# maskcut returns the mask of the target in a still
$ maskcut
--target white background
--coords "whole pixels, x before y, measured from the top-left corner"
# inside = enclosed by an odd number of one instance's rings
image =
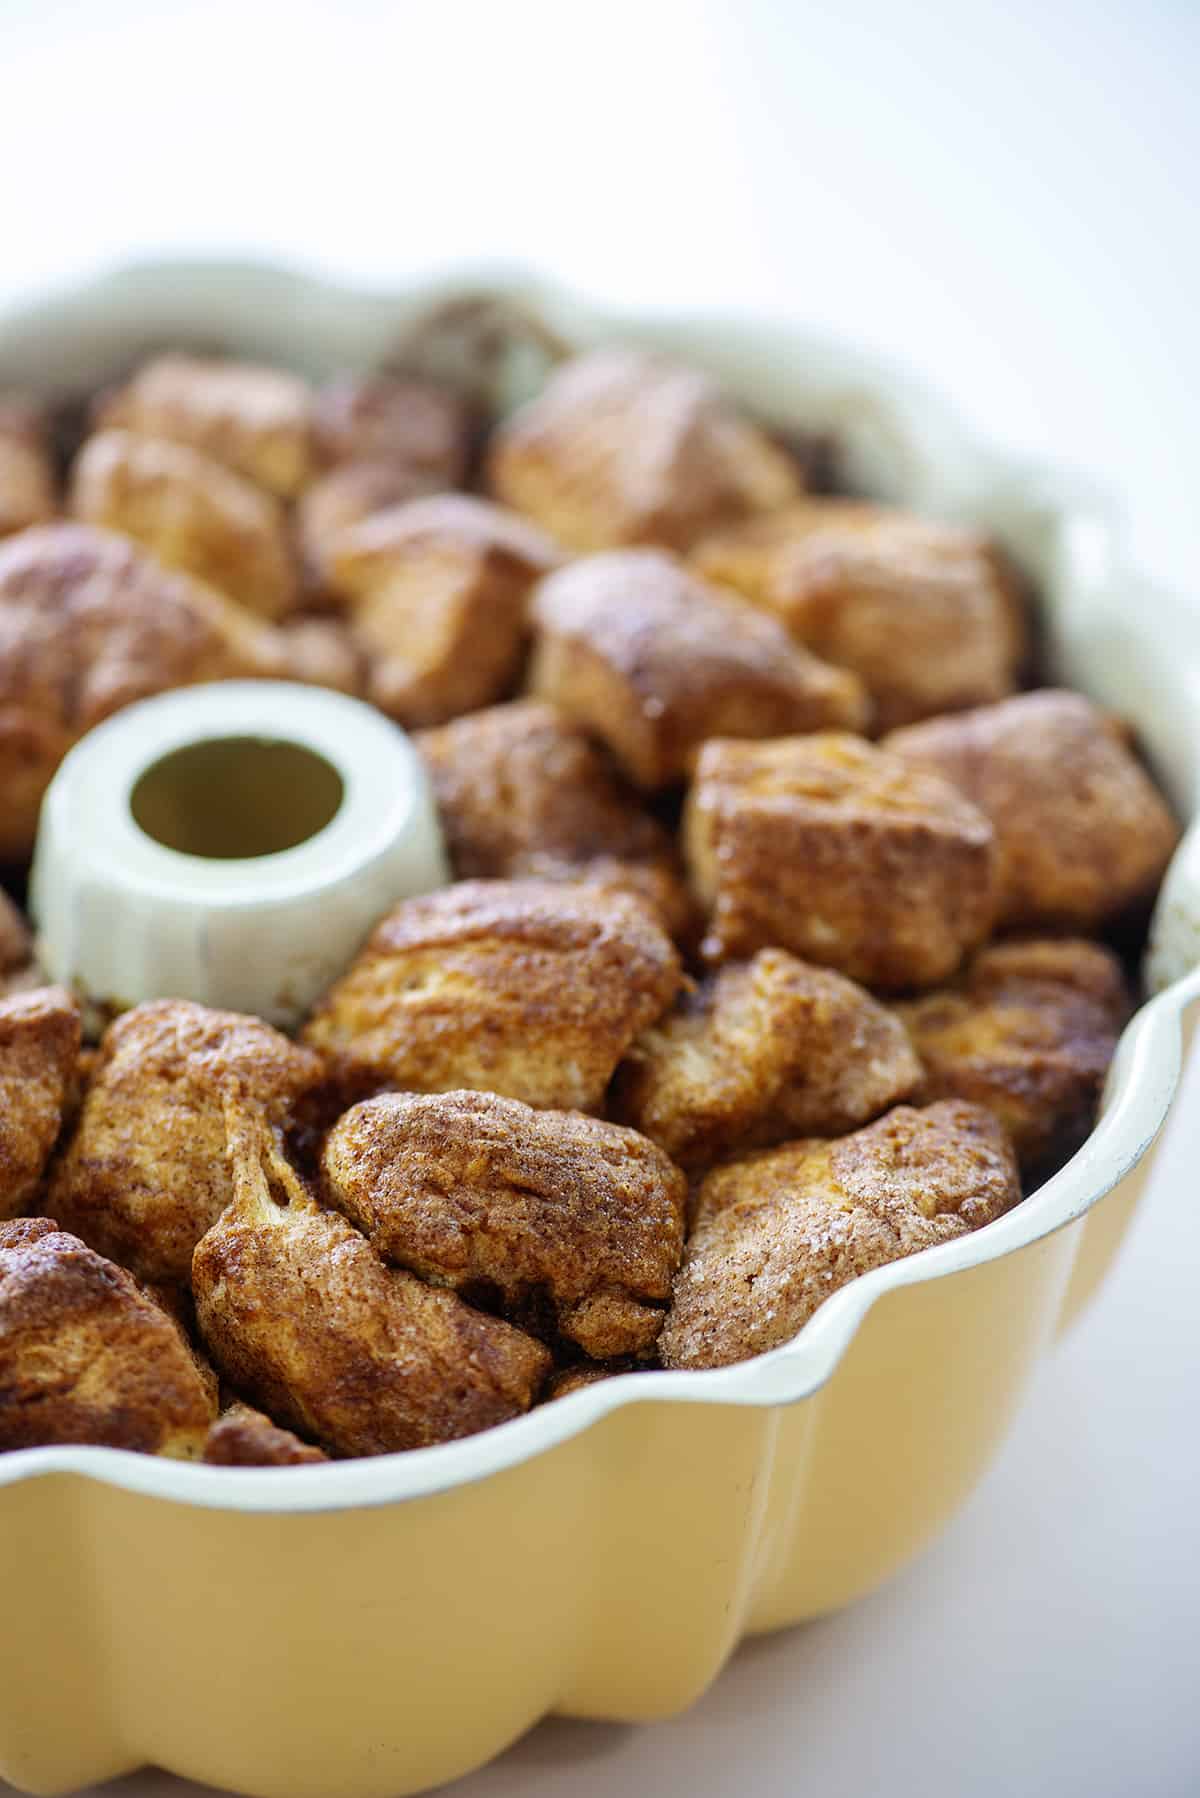
[[[174,247],[255,250],[381,282],[463,258],[532,260],[589,292],[626,301],[739,306],[793,316],[889,353],[938,382],[982,433],[1097,475],[1123,495],[1142,566],[1184,588],[1200,589],[1198,183],[1200,179],[1200,4],[1186,0],[1011,0],[1003,4],[678,0],[367,4],[0,0],[0,300],[122,256]],[[457,1798],[602,1798],[652,1791],[706,1798],[821,1792],[823,1798],[1180,1798],[1200,1792],[1200,1067],[1195,1068],[1135,1235],[1099,1304],[1045,1372],[1000,1462],[964,1515],[916,1568],[847,1615],[750,1646],[690,1716],[650,1731],[552,1722],[454,1792]],[[182,1798],[191,1788],[145,1773],[109,1789],[128,1798]]]

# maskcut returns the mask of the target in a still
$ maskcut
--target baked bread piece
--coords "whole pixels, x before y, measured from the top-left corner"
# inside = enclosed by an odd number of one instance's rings
[[[339,1066],[346,1080],[361,1091],[388,1085],[412,1091],[488,1090],[546,1108],[599,1109],[612,1072],[634,1038],[671,1003],[681,980],[678,955],[649,910],[632,896],[588,885],[532,880],[463,882],[401,904],[380,924],[350,969],[329,989],[304,1029],[304,1039]]]
[[[352,1108],[327,1137],[321,1164],[325,1195],[366,1233],[381,1256],[469,1299],[497,1297],[505,1316],[527,1324],[548,1304],[558,1331],[596,1358],[641,1354],[655,1344],[683,1247],[686,1180],[662,1151],[634,1131],[572,1111],[538,1110],[491,1093],[463,1091],[434,1095],[384,1094]]]
[[[993,831],[986,817],[946,780],[911,768],[902,760],[853,736],[831,733],[759,743],[713,741],[702,750],[685,812],[684,841],[694,889],[711,916],[702,951],[711,962],[742,957],[773,944],[881,990],[920,987],[945,979],[990,931],[996,903],[997,869]]]
[[[305,487],[314,470],[312,395],[307,382],[289,371],[238,360],[167,353],[145,363],[125,385],[104,395],[94,410],[98,427],[122,427],[150,437],[171,439],[202,451],[281,498],[292,498]]]
[[[856,671],[872,697],[879,730],[1002,698],[1013,691],[1025,648],[1024,622],[1018,589],[993,545],[981,534],[897,510],[842,499],[811,500],[736,527],[702,542],[692,563],[705,578],[727,585],[778,615],[798,641],[829,662]]]
[[[47,1210],[84,1239],[149,1281],[186,1284],[194,1246],[232,1198],[232,1182],[225,1156],[224,1099],[232,1090],[274,1126],[285,1126],[300,1101],[315,1090],[325,1074],[319,1058],[257,1018],[170,999],[146,1002],[121,1015],[106,1032],[74,1133],[52,1174]]]
[[[773,948],[761,950],[750,962],[728,964],[679,999],[675,1008],[637,1040],[619,1069],[611,1102],[611,1112],[657,1143],[684,1168],[701,1169],[730,1154],[800,1136],[839,1134],[860,1125],[915,1091],[922,1072],[903,1027],[861,987],[841,976]]]
[[[302,1465],[325,1462],[328,1458],[322,1450],[304,1442],[292,1432],[281,1428],[263,1413],[241,1402],[235,1402],[225,1409],[208,1431],[202,1458],[212,1465],[245,1467]]]
[[[353,630],[338,618],[315,615],[303,615],[287,620],[277,628],[282,670],[290,680],[319,685],[356,696],[362,695],[366,679],[364,651]]]
[[[294,524],[298,555],[308,590],[333,606],[340,602],[331,584],[331,572],[342,533],[373,515],[439,490],[428,477],[399,463],[367,461],[345,463],[316,478],[295,503]]]
[[[1131,1006],[1119,961],[1099,944],[1076,938],[1007,941],[981,951],[954,986],[897,1006],[926,1071],[919,1091],[923,1100],[962,1098],[987,1106],[1003,1123],[1015,1146],[1027,1184],[1041,1178],[1078,1149],[1093,1126],[1106,1072]]]
[[[37,403],[19,394],[0,392],[0,537],[50,520],[56,512],[56,488],[44,413]]]
[[[797,1141],[715,1169],[700,1187],[697,1218],[658,1347],[665,1367],[715,1367],[748,1359],[790,1341],[829,1295],[862,1273],[918,1251],[954,1239],[998,1217],[1021,1198],[1015,1162],[1003,1128],[989,1110],[953,1100],[920,1110],[901,1105],[874,1123],[842,1139]]]
[[[517,675],[527,635],[527,600],[535,579],[558,563],[557,550],[533,527],[485,501],[462,494],[440,494],[376,513],[339,533],[330,558],[329,582],[348,604],[369,660],[369,696],[388,714],[411,727],[436,724],[499,699]]]
[[[370,1244],[346,1219],[317,1205],[261,1124],[230,1104],[229,1145],[234,1201],[197,1245],[193,1260],[193,1285],[200,1328],[220,1372],[274,1417],[341,1456],[380,1454],[463,1437],[527,1410],[552,1364],[549,1352],[529,1335],[473,1309],[451,1292],[431,1288],[409,1273],[385,1265]]]
[[[1151,900],[1179,838],[1178,827],[1153,782],[1131,752],[1120,724],[1079,693],[1046,689],[950,718],[932,720],[892,734],[885,747],[915,768],[931,770],[951,780],[990,818],[996,831],[1001,877],[1000,924],[1025,930],[1050,928],[1092,932]]]
[[[525,699],[485,710],[423,733],[416,739],[431,777],[453,870],[457,878],[588,878],[633,891],[656,907],[673,935],[684,931],[692,912],[674,847],[665,830],[618,780],[601,752],[556,707]]]
[[[78,1078],[81,1037],[80,1011],[75,999],[64,988],[44,987],[0,999],[0,1220],[28,1208],[36,1197],[49,1157],[57,1140]]]
[[[10,975],[25,967],[32,961],[33,951],[32,934],[24,915],[4,890],[0,887],[0,978]]]
[[[116,531],[142,544],[161,564],[198,577],[258,615],[275,620],[294,608],[299,591],[283,509],[273,496],[209,455],[170,440],[110,428],[88,439],[73,466],[69,494],[70,511],[84,522]]]
[[[833,727],[860,728],[866,721],[865,699],[857,677],[823,664],[790,640],[783,626],[766,614],[703,583],[665,551],[631,550],[586,558],[568,566],[539,585],[532,610],[537,636],[530,687],[604,742],[636,785],[654,789],[689,775],[699,746],[711,736],[766,737]]]
[[[200,1454],[216,1408],[214,1389],[174,1321],[121,1269],[45,1218],[23,1218],[0,1224],[0,1450],[73,1443],[94,1444],[190,1459]]]
[[[497,429],[490,442],[486,471],[491,490],[506,503],[532,517],[560,541],[579,551],[592,551],[629,544],[658,544],[681,550],[724,524],[789,503],[801,491],[800,467],[739,410],[708,375],[650,351],[606,347],[573,358],[553,373],[540,395]]]
[[[622,1374],[646,1370],[645,1364],[632,1361],[619,1361],[604,1363],[585,1361],[565,1367],[552,1374],[543,1391],[542,1398],[544,1402],[566,1397],[572,1393]]]
[[[468,471],[476,424],[470,406],[452,389],[419,376],[376,374],[343,376],[318,388],[313,416],[317,460],[327,468],[350,463],[375,463],[406,471],[428,483],[430,491],[460,487]]]
[[[168,570],[129,540],[85,524],[63,523],[37,527],[0,542],[0,793],[0,862],[29,858],[42,796],[65,753],[87,730],[132,702],[172,688],[223,678],[275,676],[282,670],[276,634],[217,592],[184,574]]]

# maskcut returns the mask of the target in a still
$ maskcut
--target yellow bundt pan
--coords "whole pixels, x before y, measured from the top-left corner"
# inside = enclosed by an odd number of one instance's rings
[[[1181,846],[1159,905],[1149,963],[1151,998],[1123,1036],[1097,1131],[1069,1165],[1015,1211],[974,1235],[874,1272],[831,1297],[793,1343],[754,1362],[710,1373],[654,1373],[598,1385],[468,1441],[377,1459],[292,1469],[229,1471],[98,1449],[27,1450],[0,1457],[0,1583],[7,1621],[0,1675],[0,1774],[28,1792],[63,1793],[150,1762],[213,1785],[268,1798],[398,1798],[476,1768],[547,1713],[648,1722],[686,1708],[718,1674],[740,1638],[837,1609],[882,1583],[941,1530],[989,1466],[1042,1355],[1102,1281],[1136,1205],[1179,1076],[1187,1013],[1200,1013],[1200,831]],[[56,389],[102,380],[142,346],[194,342],[277,359],[316,373],[376,361],[429,305],[481,290],[529,308],[569,343],[624,336],[701,359],[774,419],[837,430],[866,489],[996,530],[1040,582],[1057,674],[1131,715],[1181,811],[1194,811],[1200,766],[1200,616],[1129,572],[1103,500],[979,449],[930,395],[848,350],[763,321],[608,317],[521,276],[461,274],[404,295],[354,294],[284,270],[199,263],[128,270],[0,319],[0,380]],[[470,307],[449,316],[442,353],[471,341]]]

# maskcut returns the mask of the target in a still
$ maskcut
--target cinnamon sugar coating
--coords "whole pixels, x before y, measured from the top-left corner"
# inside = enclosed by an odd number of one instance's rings
[[[500,699],[516,678],[527,635],[527,601],[535,579],[558,563],[558,551],[538,530],[503,509],[465,494],[438,494],[374,513],[338,533],[329,556],[328,583],[348,607],[369,662],[368,694],[384,711],[409,727],[431,726]]]
[[[164,566],[195,576],[261,617],[275,620],[294,608],[300,590],[283,508],[273,496],[211,456],[181,443],[111,428],[89,438],[74,463],[69,492],[70,510],[83,522],[120,533],[138,542]]]
[[[0,1450],[73,1443],[116,1447],[184,1458],[199,1456],[215,1411],[213,1388],[173,1319],[123,1270],[45,1218],[22,1218],[0,1225]]]
[[[638,1354],[654,1346],[682,1250],[687,1181],[665,1154],[637,1132],[571,1111],[538,1110],[488,1092],[452,1092],[437,1095],[385,1094],[352,1108],[328,1135],[322,1158],[323,1190],[368,1236],[382,1257],[462,1294],[495,1293],[506,1315],[521,1322],[540,1301],[550,1303],[558,1331],[596,1358]]]
[[[226,1408],[208,1431],[203,1452],[204,1461],[213,1465],[244,1467],[298,1465],[320,1463],[329,1459],[322,1450],[304,1442],[291,1431],[281,1428],[263,1413],[238,1401]]]
[[[715,1367],[747,1359],[791,1340],[828,1296],[864,1272],[956,1238],[995,1219],[1020,1199],[1014,1154],[998,1121],[981,1107],[950,1100],[921,1110],[902,1105],[863,1129],[837,1140],[801,1140],[727,1164],[711,1172],[699,1190],[697,1218],[658,1347],[666,1367]]]
[[[630,890],[654,905],[673,934],[686,928],[691,910],[675,849],[666,832],[616,776],[597,747],[559,709],[535,700],[521,700],[468,715],[416,739],[431,776],[453,870],[457,878],[586,878]]]
[[[170,439],[202,451],[281,498],[292,498],[304,488],[314,472],[312,393],[306,381],[283,369],[233,359],[168,353],[149,360],[122,386],[102,396],[94,411],[98,427],[121,427],[149,437]]]
[[[460,1438],[504,1421],[529,1407],[551,1366],[550,1353],[530,1336],[381,1260],[368,1240],[343,1217],[318,1206],[262,1127],[231,1106],[229,1149],[234,1200],[195,1248],[193,1282],[200,1330],[221,1373],[273,1418],[340,1455],[372,1455]]]
[[[48,433],[43,409],[34,401],[20,394],[0,392],[0,538],[53,518],[57,507],[56,485],[49,449]]]
[[[758,743],[712,741],[702,750],[685,812],[684,841],[693,887],[710,914],[704,952],[711,961],[742,957],[771,944],[839,971],[872,988],[899,989],[929,985],[946,978],[991,929],[996,903],[996,851],[991,824],[948,780],[913,769],[897,757],[852,736],[830,733]]]
[[[1032,1182],[1064,1161],[1082,1142],[1093,1127],[1104,1078],[1131,1006],[1119,961],[1101,945],[1080,938],[1005,941],[979,952],[956,984],[895,1008],[909,1032],[925,1071],[920,1087],[922,1100],[961,1098],[987,1106],[1007,1128],[1027,1179]]]
[[[766,737],[833,727],[860,728],[867,718],[865,699],[857,677],[822,663],[790,639],[782,626],[768,615],[700,581],[672,556],[660,550],[630,550],[589,557],[571,564],[539,585],[532,608],[537,640],[529,679],[533,692],[555,704],[606,745],[636,785],[656,789],[689,774],[700,746],[710,737]]]
[[[0,1218],[10,1217],[34,1204],[47,1163],[57,1140],[78,1079],[81,1037],[80,1012],[74,997],[61,987],[41,987],[0,999]]]
[[[573,357],[553,373],[540,394],[494,432],[486,461],[491,491],[575,550],[590,551],[631,544],[658,544],[681,550],[723,524],[789,503],[801,491],[800,467],[768,438],[706,374],[647,350],[607,347]]]
[[[675,1008],[637,1040],[618,1072],[612,1102],[613,1114],[651,1138],[684,1167],[696,1170],[734,1153],[800,1136],[839,1134],[865,1122],[915,1091],[922,1072],[904,1029],[886,1009],[852,981],[774,948],[762,950],[748,962],[727,964],[679,999]]]
[[[328,990],[304,1029],[304,1039],[341,1067],[349,1083],[361,1089],[388,1085],[412,1091],[488,1090],[541,1107],[598,1110],[611,1074],[632,1040],[668,1006],[680,983],[680,964],[674,947],[648,908],[626,893],[579,884],[532,880],[463,882],[401,904],[383,920],[347,973]]]
[[[155,1000],[124,1013],[106,1032],[74,1133],[52,1174],[47,1210],[84,1239],[146,1280],[186,1284],[193,1247],[234,1196],[225,1153],[224,1102],[231,1091],[272,1125],[284,1127],[298,1104],[325,1076],[320,1059],[257,1018],[178,1000]]]
[[[839,499],[810,499],[703,541],[692,563],[705,578],[727,585],[780,617],[794,637],[817,655],[860,676],[872,698],[877,728],[886,729],[929,716],[1002,698],[1012,692],[1025,650],[1025,624],[1016,583],[992,544],[979,533],[890,508]]]
[[[1179,829],[1159,791],[1130,750],[1120,724],[1080,693],[1045,689],[953,717],[931,720],[892,734],[885,746],[913,767],[949,778],[990,818],[996,833],[1001,877],[1000,924],[1016,929],[1063,929],[1092,933],[1127,911],[1149,903],[1179,839]]]
[[[37,527],[0,542],[0,788],[6,799],[0,814],[0,860],[22,860],[31,851],[41,799],[64,754],[86,731],[131,702],[174,688],[210,680],[275,675],[281,671],[276,635],[211,587],[161,565],[130,540],[86,524],[64,523]]]

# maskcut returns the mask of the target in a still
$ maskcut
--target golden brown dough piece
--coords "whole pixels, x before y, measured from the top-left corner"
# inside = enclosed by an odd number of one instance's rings
[[[215,1409],[212,1388],[174,1321],[121,1269],[46,1219],[24,1218],[0,1225],[0,1450],[73,1443],[96,1444],[188,1459],[200,1455]]]
[[[292,1432],[276,1425],[263,1413],[238,1401],[227,1408],[209,1430],[204,1447],[203,1459],[213,1465],[245,1467],[302,1465],[325,1462],[328,1458],[323,1451],[304,1442]]]
[[[330,587],[331,572],[342,533],[371,516],[438,490],[427,477],[404,466],[385,462],[351,462],[335,468],[315,480],[298,500],[294,515],[298,551],[308,587],[332,603],[339,598]]]
[[[704,534],[745,517],[788,504],[801,490],[800,467],[749,420],[706,374],[648,351],[610,347],[573,358],[552,375],[541,394],[498,429],[491,441],[486,472],[492,492],[576,550],[591,551],[631,544],[658,544],[683,551]]]
[[[543,1392],[543,1403],[568,1396],[572,1393],[621,1374],[645,1370],[645,1364],[629,1361],[599,1364],[585,1361],[562,1369],[552,1374]]]
[[[631,890],[656,906],[673,935],[686,929],[691,908],[674,848],[665,830],[617,780],[600,751],[556,707],[526,699],[481,711],[420,735],[417,740],[432,779],[452,866],[458,878],[588,878]]]
[[[351,628],[336,618],[307,615],[287,620],[277,629],[283,668],[290,680],[323,686],[356,696],[361,695],[365,682],[364,657],[362,648]]]
[[[885,746],[915,768],[931,770],[951,780],[990,817],[996,832],[1001,868],[1000,923],[1013,929],[1058,928],[1092,932],[1152,898],[1178,840],[1179,830],[1158,790],[1130,751],[1119,723],[1079,693],[1044,689],[951,718],[932,720],[892,734]]]
[[[467,1436],[528,1409],[552,1363],[542,1344],[501,1320],[477,1312],[449,1291],[432,1289],[404,1270],[386,1266],[365,1238],[342,1217],[317,1205],[261,1127],[230,1106],[230,1144],[235,1200],[197,1245],[192,1266],[199,1325],[214,1359],[227,1378],[271,1414],[336,1453],[353,1456],[385,1453]]]
[[[9,975],[25,967],[32,960],[33,948],[32,934],[24,916],[5,891],[0,888],[0,977]]]
[[[453,390],[419,376],[377,375],[341,377],[318,389],[315,405],[315,433],[318,459],[328,466],[356,463],[386,464],[426,481],[432,490],[458,488],[467,473],[476,423],[468,404]]]
[[[923,1099],[961,1098],[989,1107],[1007,1128],[1029,1182],[1064,1162],[1086,1138],[1093,1125],[1104,1079],[1130,1005],[1119,961],[1099,944],[1075,938],[1031,940],[1012,940],[981,951],[955,986],[897,1007],[926,1070],[920,1090]]]
[[[560,1332],[595,1358],[635,1355],[653,1348],[683,1247],[686,1180],[662,1151],[634,1131],[569,1111],[536,1110],[488,1092],[452,1092],[435,1095],[384,1094],[350,1109],[328,1135],[322,1158],[323,1187],[332,1202],[365,1232],[382,1257],[470,1299],[496,1294],[506,1315],[525,1324],[548,1301]]]
[[[611,1112],[653,1140],[686,1169],[701,1169],[730,1154],[799,1136],[840,1134],[864,1123],[915,1090],[922,1072],[905,1032],[888,1011],[852,981],[773,948],[760,951],[750,962],[728,964],[678,1001],[675,1009],[638,1039],[617,1074]]]
[[[71,512],[84,522],[118,532],[142,544],[162,565],[194,575],[261,617],[277,619],[295,607],[299,578],[292,557],[283,508],[273,496],[209,455],[171,440],[110,428],[88,439],[73,466],[69,498]]]
[[[685,812],[684,840],[695,890],[711,914],[703,951],[711,961],[742,957],[772,943],[876,988],[899,989],[929,985],[946,978],[987,935],[995,912],[997,877],[995,843],[990,823],[953,785],[853,736],[832,733],[761,743],[714,741],[703,748]]]
[[[700,1187],[697,1218],[659,1345],[664,1366],[679,1368],[717,1367],[751,1358],[791,1340],[827,1297],[854,1278],[889,1262],[960,1236],[1000,1216],[1021,1198],[1015,1162],[1003,1129],[990,1112],[970,1104],[946,1101],[920,1111],[903,1105],[856,1133],[833,1141],[805,1140],[760,1153],[713,1170]]]
[[[888,508],[839,499],[812,500],[737,527],[701,543],[692,563],[705,578],[728,585],[779,616],[797,640],[829,662],[856,671],[872,696],[878,729],[1003,698],[1013,691],[1025,644],[1020,597],[994,546],[978,533]]]
[[[859,728],[866,720],[865,697],[856,676],[829,667],[792,642],[781,625],[766,614],[701,582],[666,551],[634,550],[585,558],[541,583],[532,605],[537,637],[530,686],[603,741],[637,785],[655,789],[689,774],[699,745],[712,736],[757,738],[834,727]]]
[[[588,885],[534,880],[463,882],[401,904],[380,924],[350,969],[325,995],[304,1030],[305,1040],[335,1061],[358,1089],[388,1085],[411,1091],[488,1090],[541,1107],[598,1110],[613,1070],[633,1039],[671,1003],[681,981],[678,954],[646,906],[631,896]]]
[[[381,708],[409,727],[432,725],[498,700],[516,676],[527,634],[527,601],[534,580],[558,563],[558,552],[538,530],[500,508],[465,494],[440,494],[376,513],[338,535],[330,560],[330,584],[349,602],[358,634],[370,658],[369,694]]]
[[[124,706],[168,689],[220,678],[276,676],[281,670],[276,635],[221,594],[186,575],[166,569],[126,538],[79,523],[39,526],[0,543],[0,793],[0,861],[25,859],[31,851],[42,796],[64,754],[82,734]]]
[[[43,987],[0,999],[0,1219],[10,1217],[31,1205],[62,1126],[65,1111],[73,1095],[78,1073],[81,1037],[80,1011],[75,999],[63,988]]]
[[[325,1073],[319,1058],[258,1019],[179,1000],[157,1000],[123,1013],[105,1034],[97,1067],[85,1096],[77,1129],[53,1173],[47,1209],[66,1226],[147,1281],[186,1283],[194,1245],[230,1201],[233,1187],[225,1155],[224,1095],[232,1089],[274,1126],[285,1126],[299,1101],[317,1086]]]
[[[307,483],[313,471],[312,394],[306,382],[292,373],[254,363],[170,353],[147,362],[124,386],[104,396],[95,410],[98,427],[123,427],[146,436],[171,439],[198,449],[282,498],[293,498]]]
[[[0,392],[0,537],[46,522],[54,516],[56,508],[56,488],[44,416],[37,404],[21,395]]]

